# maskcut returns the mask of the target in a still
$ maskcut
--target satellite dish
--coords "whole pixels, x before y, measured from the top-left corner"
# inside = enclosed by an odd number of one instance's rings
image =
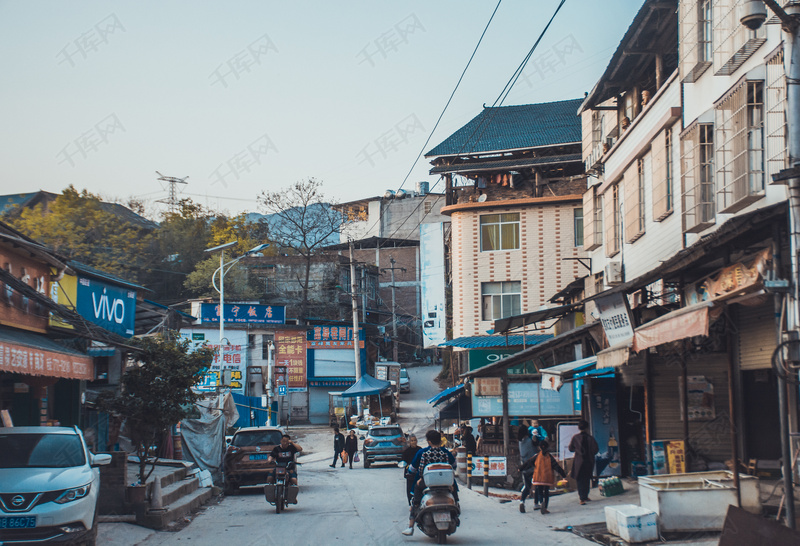
[[[487,199],[487,194],[481,194],[478,198],[478,202],[485,202]]]

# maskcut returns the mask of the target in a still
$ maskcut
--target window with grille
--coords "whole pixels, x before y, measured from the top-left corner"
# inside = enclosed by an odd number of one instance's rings
[[[608,201],[604,205],[604,221],[606,236],[605,246],[606,256],[610,257],[617,254],[620,249],[620,234],[621,236],[619,213],[619,184],[615,184],[604,193],[604,199]]]
[[[720,211],[728,213],[738,211],[765,195],[764,111],[764,83],[760,81],[743,81],[717,103],[715,111],[718,137],[717,160],[717,180],[719,184],[719,199]]]
[[[597,195],[597,186],[592,186],[583,194],[583,207],[582,211],[583,217],[583,242],[585,250],[593,250],[602,245],[602,197]],[[600,208],[598,214],[598,206]]]
[[[502,213],[496,214],[484,215],[480,217],[481,239],[481,251],[512,250],[516,250],[520,248],[520,213]]]
[[[645,188],[650,182],[650,159],[649,154],[634,161],[624,174],[623,182],[625,194],[625,201],[624,205],[625,211],[625,242],[632,243],[645,233]]]
[[[481,287],[483,306],[483,320],[488,321],[521,314],[521,281],[505,281],[503,282],[490,282],[482,283]]]
[[[712,65],[713,49],[713,13],[711,0],[682,0],[679,4],[679,41],[680,75],[682,81],[688,83],[694,82]]]
[[[746,0],[715,0],[713,8],[713,64],[716,75],[729,75],[735,72],[766,40],[765,25],[757,30],[751,30],[740,23],[740,11]]]
[[[429,201],[425,201],[423,206],[424,210],[424,214],[430,214],[432,210],[433,206],[433,202]]]
[[[583,246],[584,242],[584,217],[583,208],[573,208],[574,232],[574,246],[579,247]]]
[[[683,219],[684,230],[688,232],[699,232],[714,224],[715,218],[714,189],[714,141],[713,124],[694,123],[685,130],[681,137],[682,182]]]
[[[783,52],[780,48],[775,55],[766,61],[765,118],[765,142],[766,172],[765,179],[768,184],[772,183],[772,176],[787,167],[786,116],[786,81],[783,60]]]
[[[657,222],[662,220],[671,214],[673,210],[674,192],[674,170],[672,144],[672,128],[668,127],[654,137],[652,144],[652,180],[653,202],[653,220]]]

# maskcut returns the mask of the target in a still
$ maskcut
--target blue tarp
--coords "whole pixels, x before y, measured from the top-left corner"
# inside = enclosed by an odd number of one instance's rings
[[[365,373],[355,384],[342,393],[341,397],[359,397],[380,394],[391,386],[390,382],[377,379]]]
[[[442,391],[427,401],[429,404],[433,404],[434,407],[443,402],[447,399],[453,396],[460,395],[461,393],[460,391],[464,389],[466,385],[464,384],[460,384],[453,387],[451,387]]]

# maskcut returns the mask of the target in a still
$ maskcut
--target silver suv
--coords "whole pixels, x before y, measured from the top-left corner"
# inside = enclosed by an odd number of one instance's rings
[[[53,427],[14,427],[0,429],[0,544],[7,545],[21,543],[63,543],[95,545],[97,530],[96,504],[99,492],[99,466],[111,463],[111,456],[106,454],[94,455],[89,451],[79,428]]]
[[[363,460],[364,468],[369,468],[372,463],[381,462],[398,462],[402,460],[402,454],[407,446],[406,438],[400,426],[396,425],[383,425],[370,427],[363,443]]]

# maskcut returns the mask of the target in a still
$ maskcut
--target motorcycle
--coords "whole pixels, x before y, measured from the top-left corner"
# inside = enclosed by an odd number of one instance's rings
[[[447,536],[454,533],[459,524],[460,508],[453,493],[454,483],[454,470],[450,465],[435,463],[427,465],[423,473],[423,479],[426,487],[420,502],[420,507],[415,517],[415,522],[418,528],[426,535],[437,540],[437,544],[446,544]]]
[[[291,478],[289,476],[290,472],[295,468],[298,463],[292,462],[287,463],[276,463],[275,476],[275,483],[269,483],[264,486],[264,494],[267,502],[275,506],[276,512],[278,515],[290,504],[297,504],[297,496],[299,487],[290,483]]]

